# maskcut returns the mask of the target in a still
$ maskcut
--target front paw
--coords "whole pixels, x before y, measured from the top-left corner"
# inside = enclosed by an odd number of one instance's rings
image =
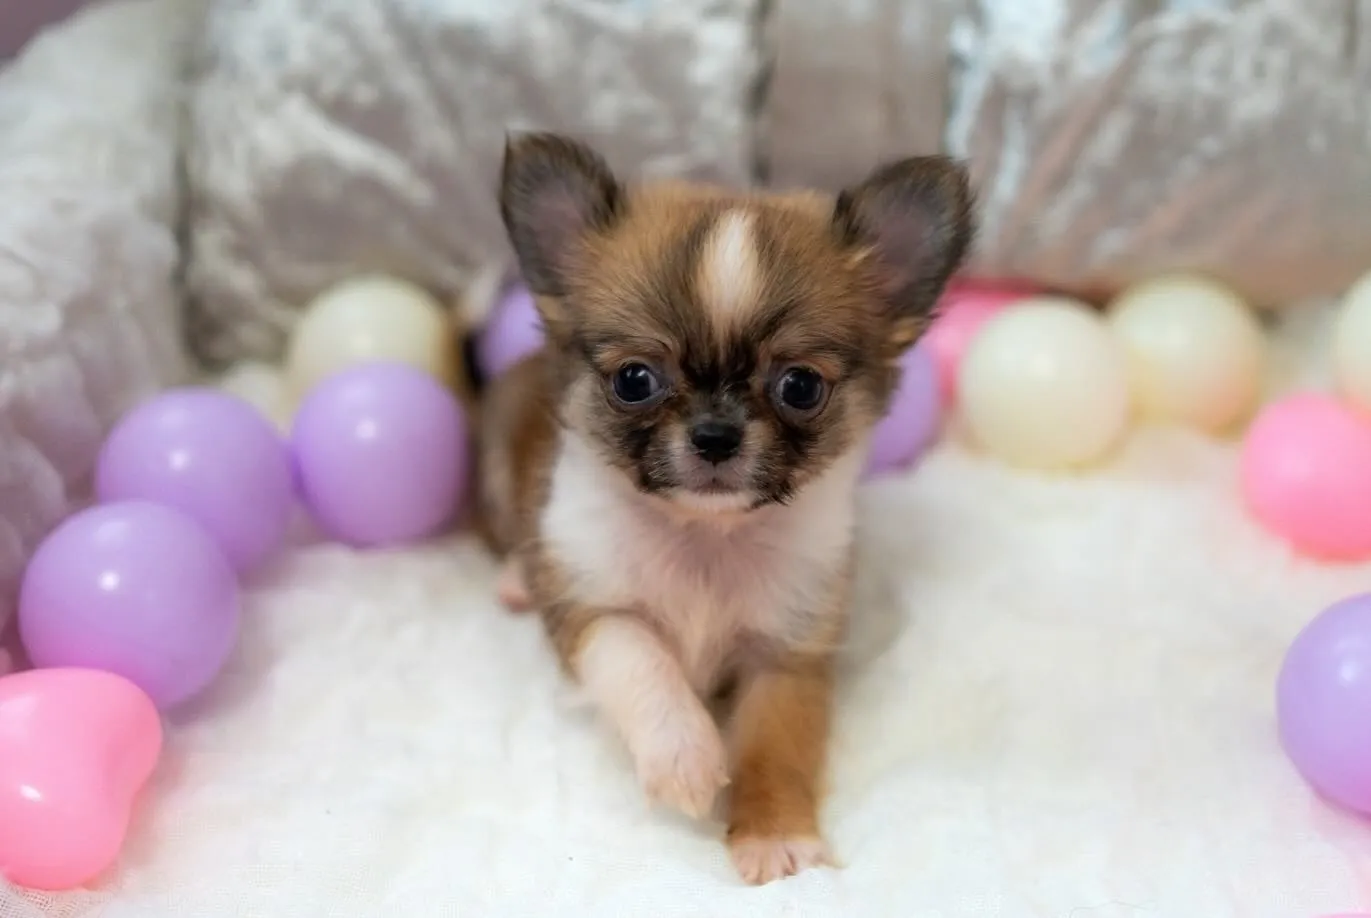
[[[677,722],[663,723],[641,741],[635,751],[637,774],[649,798],[655,802],[675,809],[692,818],[702,818],[710,812],[718,792],[729,783],[726,750],[718,729],[702,709],[697,716],[688,716]]]
[[[834,866],[834,861],[827,845],[822,838],[811,835],[768,837],[744,836],[729,838],[730,854],[737,871],[746,882],[755,885],[765,884],[818,866]]]

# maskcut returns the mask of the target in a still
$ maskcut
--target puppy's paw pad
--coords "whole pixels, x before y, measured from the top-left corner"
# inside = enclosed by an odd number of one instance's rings
[[[498,600],[511,612],[524,612],[531,608],[532,598],[524,577],[522,565],[518,561],[511,559],[506,561],[500,572],[497,587]]]
[[[822,838],[811,836],[777,837],[745,837],[732,838],[729,843],[731,857],[740,876],[749,884],[760,885],[794,875],[802,871],[821,866],[835,866],[830,850]]]
[[[637,772],[646,792],[654,802],[673,808],[692,818],[700,818],[709,814],[719,791],[729,783],[726,750],[717,729],[706,717],[701,722],[657,736],[637,757]]]

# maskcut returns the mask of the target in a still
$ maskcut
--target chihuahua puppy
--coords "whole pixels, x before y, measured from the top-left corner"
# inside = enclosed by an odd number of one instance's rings
[[[539,610],[557,656],[623,740],[648,797],[694,817],[705,815],[728,785],[727,842],[741,877],[761,884],[831,860],[818,820],[830,717],[834,653],[845,632],[853,565],[854,501],[869,436],[897,385],[899,358],[919,336],[972,238],[972,199],[964,169],[945,157],[916,157],[889,164],[837,195],[738,193],[690,184],[623,184],[591,148],[562,136],[534,132],[507,141],[500,190],[501,211],[524,279],[537,297],[547,336],[546,347],[491,383],[481,406],[480,500],[487,538],[507,559],[501,597]]]

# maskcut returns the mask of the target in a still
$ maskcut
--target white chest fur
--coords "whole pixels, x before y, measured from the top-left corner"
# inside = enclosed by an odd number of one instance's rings
[[[549,498],[541,522],[541,539],[569,579],[576,601],[648,616],[670,637],[687,677],[699,691],[711,683],[724,659],[739,638],[749,633],[785,638],[827,598],[825,593],[845,562],[853,536],[854,508],[853,492],[861,465],[861,455],[845,456],[785,506],[769,507],[738,518],[700,516],[688,520],[636,492],[585,443],[569,435],[554,467]]]

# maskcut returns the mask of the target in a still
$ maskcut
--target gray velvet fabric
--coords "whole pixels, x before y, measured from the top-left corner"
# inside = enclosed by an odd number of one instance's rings
[[[772,123],[768,152],[776,181],[834,188],[885,156],[942,149],[970,160],[979,187],[983,225],[971,270],[983,275],[1024,277],[1094,299],[1157,271],[1182,266],[1220,276],[1258,303],[1274,305],[1340,291],[1371,264],[1371,4],[1364,0],[1148,0],[877,0],[859,5],[790,0],[779,5],[779,62],[769,101]]]
[[[296,308],[320,287],[356,270],[389,269],[450,294],[482,263],[508,261],[494,206],[495,169],[505,129],[536,125],[572,131],[602,145],[617,166],[633,173],[837,188],[885,158],[942,149],[970,159],[981,194],[984,225],[971,268],[982,275],[1015,275],[1096,299],[1163,268],[1190,267],[1220,276],[1259,303],[1273,305],[1338,291],[1371,262],[1371,0],[872,0],[859,4],[812,0],[364,0],[215,0],[196,85],[190,146],[194,228],[190,256],[195,346],[210,361],[279,354]]]
[[[971,159],[982,190],[985,227],[975,267],[990,274],[1024,275],[1089,296],[1103,296],[1140,277],[1174,266],[1199,269],[1224,279],[1258,303],[1275,305],[1341,291],[1371,263],[1371,2],[1356,0],[983,0],[964,11],[953,30],[951,69],[954,77],[944,146]]]
[[[181,97],[178,60],[191,18],[183,0],[128,0],[117,5],[95,7],[43,35],[0,75],[0,328],[0,627],[10,615],[25,560],[41,537],[88,496],[92,466],[104,433],[131,402],[186,373],[174,280],[178,256],[174,228],[179,205],[176,177],[177,123]]]
[[[783,187],[816,187],[834,191],[881,161],[917,153],[937,153],[942,147],[950,87],[950,41],[960,4],[946,0],[871,0],[861,4],[813,0],[786,0],[777,4],[771,18],[775,64],[764,107],[768,127],[759,156],[771,184]]]
[[[199,353],[214,363],[246,355],[276,357],[299,305],[321,288],[360,270],[394,271],[447,296],[459,291],[475,267],[507,257],[493,191],[506,129],[537,126],[574,132],[599,142],[616,167],[646,174],[683,175],[738,184],[751,179],[753,85],[760,71],[752,40],[761,0],[672,0],[668,2],[516,2],[512,0],[219,0],[209,18],[195,91],[189,166],[191,181],[191,320]]]

